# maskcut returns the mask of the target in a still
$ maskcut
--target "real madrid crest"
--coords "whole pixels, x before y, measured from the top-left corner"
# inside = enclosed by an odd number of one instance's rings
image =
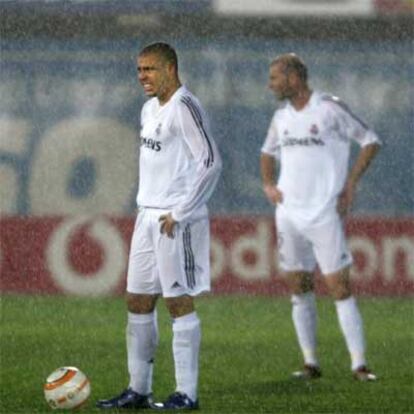
[[[162,125],[163,124],[159,123],[155,131],[156,135],[159,135],[161,133],[161,129]]]

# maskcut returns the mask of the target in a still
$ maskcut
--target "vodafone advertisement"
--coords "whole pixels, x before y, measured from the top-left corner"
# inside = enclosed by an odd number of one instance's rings
[[[124,292],[129,245],[134,223],[134,217],[86,216],[6,217],[0,218],[0,255],[1,293],[42,294],[68,294],[82,296],[120,295]],[[275,231],[272,218],[264,216],[246,217],[214,217],[211,222],[211,255],[213,292],[219,294],[249,294],[278,295],[287,293],[286,285],[278,271]],[[414,293],[414,219],[389,219],[355,218],[348,221],[347,230],[350,246],[354,256],[352,274],[354,289],[358,294],[390,296],[394,295],[409,296]],[[318,275],[317,288],[320,293],[327,293]]]

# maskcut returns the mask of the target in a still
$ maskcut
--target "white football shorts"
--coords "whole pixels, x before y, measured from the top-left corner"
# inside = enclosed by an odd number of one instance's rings
[[[194,296],[210,290],[210,245],[209,222],[208,217],[197,221],[176,225],[174,239],[169,238],[166,234],[161,234],[159,218],[162,214],[166,214],[170,211],[159,209],[141,208],[138,213],[132,238],[130,249],[127,278],[127,292],[141,294],[161,294],[165,297],[176,297],[184,295]]]
[[[276,224],[278,244],[279,262],[280,269],[284,271],[300,271],[313,272],[318,264],[323,275],[328,275],[338,271],[352,264],[352,256],[349,250],[345,236],[342,221],[337,213],[332,214],[330,219],[319,223],[307,223],[297,220],[281,208],[277,208],[276,213]]]

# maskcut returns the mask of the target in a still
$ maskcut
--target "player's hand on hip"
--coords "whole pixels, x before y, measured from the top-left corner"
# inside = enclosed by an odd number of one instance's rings
[[[159,218],[159,222],[161,223],[160,230],[161,234],[167,233],[165,234],[170,238],[174,238],[174,229],[177,222],[172,218],[172,214],[168,212],[168,214],[161,215]]]
[[[276,186],[272,185],[264,185],[264,187],[263,188],[266,196],[271,203],[274,204],[282,203],[283,201],[283,195],[282,193]]]
[[[354,186],[350,185],[346,185],[340,194],[339,193],[337,204],[337,208],[338,214],[342,217],[343,217],[348,213],[351,208],[353,202],[354,196],[354,190],[355,192]]]

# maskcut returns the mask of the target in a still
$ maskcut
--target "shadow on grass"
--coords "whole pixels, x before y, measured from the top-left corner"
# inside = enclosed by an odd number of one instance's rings
[[[257,396],[262,396],[267,397],[272,394],[280,396],[299,395],[305,396],[318,394],[335,393],[334,385],[321,379],[310,381],[306,381],[294,379],[288,379],[279,381],[275,380],[250,382],[251,383],[244,383],[242,388],[246,390],[246,393]],[[232,385],[224,388],[220,388],[220,392],[226,394],[240,393],[240,384],[232,384]]]

